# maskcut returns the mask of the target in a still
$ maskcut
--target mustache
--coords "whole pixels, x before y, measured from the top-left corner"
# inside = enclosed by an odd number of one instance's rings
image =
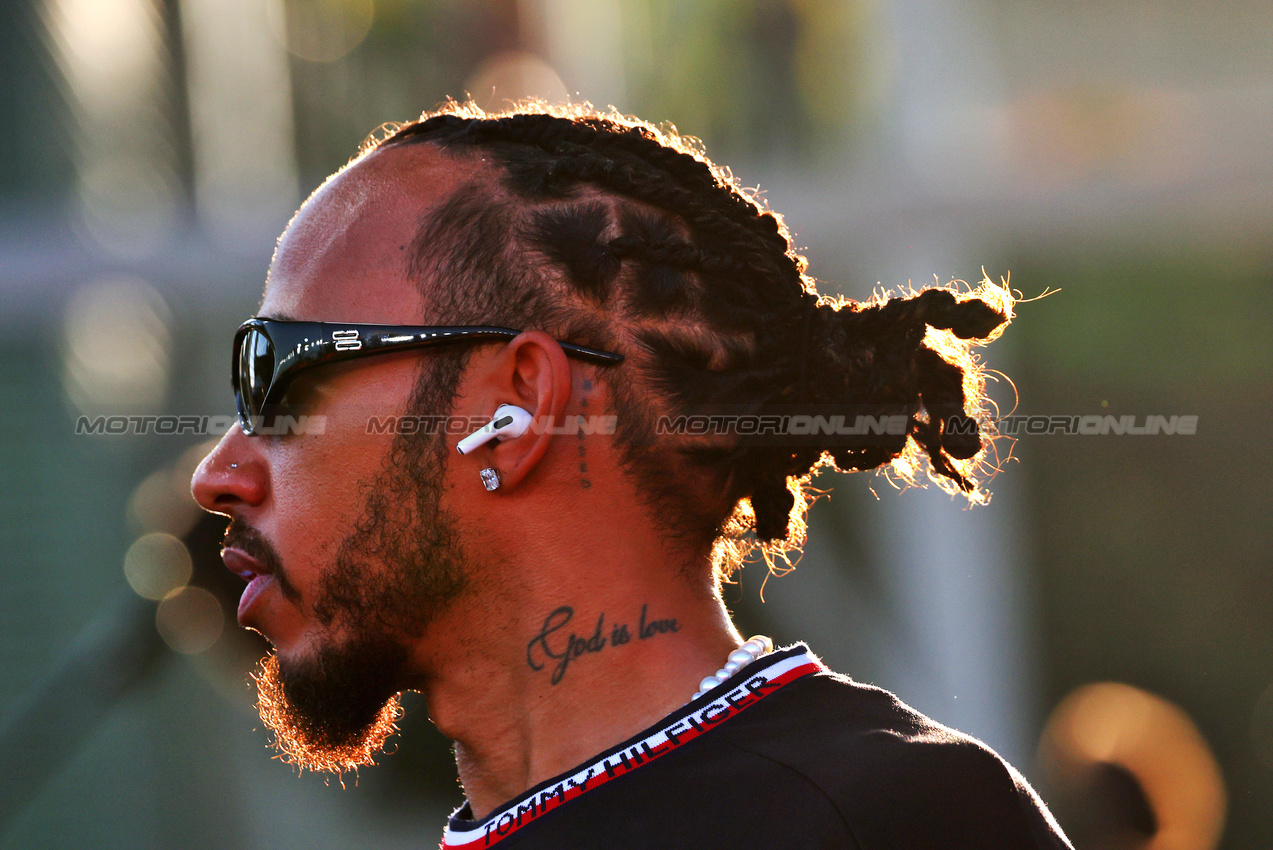
[[[294,602],[300,602],[300,593],[290,581],[282,560],[273,544],[257,529],[237,519],[232,519],[226,530],[222,543],[222,548],[236,548],[257,560],[276,581],[285,597]]]

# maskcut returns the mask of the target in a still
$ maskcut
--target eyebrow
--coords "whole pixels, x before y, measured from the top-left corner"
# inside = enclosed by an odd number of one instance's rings
[[[274,321],[292,322],[297,321],[291,314],[285,313],[276,313],[272,315],[258,315],[258,318]]]

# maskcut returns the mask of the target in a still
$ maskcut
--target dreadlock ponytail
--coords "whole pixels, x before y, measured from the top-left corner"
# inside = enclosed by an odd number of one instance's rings
[[[769,403],[793,402],[818,422],[836,422],[839,428],[795,449],[791,446],[744,447],[737,458],[749,470],[734,479],[744,482],[755,519],[756,536],[763,541],[781,541],[790,538],[790,515],[800,489],[789,484],[804,481],[829,458],[840,471],[877,469],[902,461],[909,471],[922,454],[934,476],[976,499],[979,495],[969,462],[983,451],[983,425],[975,418],[981,414],[982,381],[969,352],[972,344],[990,338],[1009,318],[1010,305],[1001,289],[982,287],[983,298],[959,295],[947,288],[929,289],[910,297],[883,299],[867,304],[844,301],[795,308],[785,320],[789,333],[785,349],[799,357]],[[930,346],[931,330],[948,332],[938,336],[940,351]],[[966,387],[976,395],[970,406]]]
[[[624,365],[603,374],[618,414],[616,441],[651,502],[652,514],[679,535],[737,537],[745,529],[778,551],[803,535],[804,486],[819,468],[831,464],[843,471],[891,468],[910,480],[925,462],[934,481],[983,501],[974,473],[987,437],[982,378],[971,348],[994,337],[1011,317],[1011,296],[987,282],[970,294],[939,286],[909,296],[858,302],[820,297],[781,217],[706,158],[696,141],[614,113],[598,113],[586,105],[525,107],[490,115],[469,104],[455,104],[400,128],[377,146],[432,143],[458,157],[477,157],[493,164],[488,185],[475,185],[433,218],[418,240],[415,268],[446,268],[456,282],[450,320],[544,329],[566,339],[622,352]],[[663,434],[655,424],[706,409],[769,418],[795,409],[817,424],[843,414],[850,426],[762,440],[735,432]]]

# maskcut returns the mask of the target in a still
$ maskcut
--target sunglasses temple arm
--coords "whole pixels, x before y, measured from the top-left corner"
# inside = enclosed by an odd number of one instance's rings
[[[423,347],[470,341],[497,341],[511,338],[519,332],[513,331],[505,331],[501,329],[499,333],[491,332],[465,338],[461,333],[443,340],[424,338],[409,339],[410,334],[383,334],[370,336],[363,341],[367,350],[387,350],[401,348]],[[616,364],[625,360],[622,355],[559,341],[559,345],[569,354],[588,361],[603,364]],[[357,350],[349,350],[348,354],[355,355]]]
[[[623,362],[624,356],[620,354],[598,350],[559,341],[559,344],[565,352],[584,360],[604,365],[617,364]]]

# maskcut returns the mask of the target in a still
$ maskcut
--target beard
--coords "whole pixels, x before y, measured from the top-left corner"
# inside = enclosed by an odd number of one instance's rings
[[[387,740],[395,733],[402,711],[398,697],[377,698],[374,690],[359,688],[358,680],[375,679],[398,663],[391,651],[380,661],[372,660],[346,646],[337,651],[325,646],[316,657],[284,667],[274,652],[262,659],[253,677],[258,690],[257,709],[282,760],[300,769],[339,774],[374,764],[375,754],[382,751]]]
[[[448,453],[444,435],[397,435],[382,472],[364,486],[365,508],[318,585],[313,611],[323,630],[317,650],[302,659],[280,659],[274,652],[264,658],[253,675],[258,691],[257,709],[284,761],[303,769],[338,773],[372,765],[403,715],[398,694],[409,662],[408,640],[421,638],[430,623],[466,590],[470,571],[459,540],[456,519],[441,504]],[[458,360],[424,369],[409,408],[414,411],[448,409],[463,361]],[[455,375],[444,374],[451,364]]]

